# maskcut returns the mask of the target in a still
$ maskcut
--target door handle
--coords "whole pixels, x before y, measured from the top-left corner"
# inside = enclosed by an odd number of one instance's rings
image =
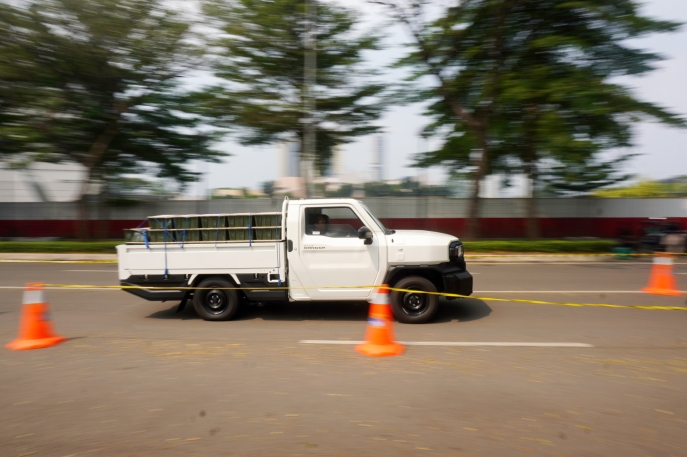
[[[293,250],[293,244],[292,240],[287,240],[287,250],[288,252],[292,252]]]

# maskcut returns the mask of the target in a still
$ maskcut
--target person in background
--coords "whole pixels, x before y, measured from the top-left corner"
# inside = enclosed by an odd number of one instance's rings
[[[665,252],[674,253],[681,253],[685,252],[685,234],[676,229],[674,229],[663,235],[660,242],[665,247]]]

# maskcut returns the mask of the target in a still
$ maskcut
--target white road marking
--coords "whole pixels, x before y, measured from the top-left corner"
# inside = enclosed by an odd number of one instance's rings
[[[507,347],[552,347],[575,348],[591,348],[595,346],[583,343],[558,343],[552,342],[546,343],[524,342],[413,342],[399,341],[400,344],[412,346],[460,346],[467,347],[484,346]],[[321,344],[344,345],[360,344],[364,341],[319,340],[302,340],[298,343],[305,344]]]

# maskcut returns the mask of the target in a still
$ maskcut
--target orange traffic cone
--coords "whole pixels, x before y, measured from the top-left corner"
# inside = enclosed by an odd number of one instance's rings
[[[683,295],[677,288],[675,276],[673,273],[673,256],[668,253],[655,253],[654,259],[648,286],[641,290],[645,292],[654,294],[676,296]]]
[[[367,329],[364,343],[356,346],[355,350],[360,353],[370,356],[390,356],[401,355],[404,351],[404,346],[393,341],[394,339],[392,327],[393,315],[389,303],[389,291],[387,285],[383,285],[378,288],[374,298],[370,306]]]
[[[67,339],[54,333],[47,303],[45,303],[42,283],[27,283],[25,289],[18,338],[6,344],[6,347],[13,350],[21,350],[42,348],[56,345]]]

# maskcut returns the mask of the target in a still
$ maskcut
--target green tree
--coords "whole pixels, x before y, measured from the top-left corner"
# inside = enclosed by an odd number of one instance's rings
[[[416,81],[430,75],[435,84],[428,89],[411,86],[406,101],[431,102],[426,113],[435,120],[424,129],[423,137],[440,136],[443,143],[436,149],[417,156],[416,166],[425,167],[440,165],[448,167],[452,174],[464,174],[468,169],[472,180],[471,200],[465,238],[474,239],[479,235],[480,185],[482,180],[499,160],[495,155],[490,134],[490,124],[499,94],[500,78],[504,67],[508,64],[505,43],[507,29],[504,24],[511,9],[510,3],[484,0],[458,2],[437,12],[439,6],[429,0],[369,0],[370,2],[386,6],[396,20],[404,25],[410,34],[412,51],[396,64],[414,69],[408,80]]]
[[[417,161],[418,166],[447,165],[456,171],[469,165],[472,148],[481,149],[480,166],[474,180],[492,171],[523,172],[531,179],[533,189],[540,182],[543,174],[550,185],[564,189],[587,192],[596,187],[608,185],[621,178],[615,171],[623,161],[602,162],[597,155],[606,149],[631,146],[631,125],[638,120],[649,119],[675,126],[685,126],[682,119],[653,104],[638,100],[614,77],[644,75],[660,59],[658,55],[633,48],[627,41],[652,33],[673,31],[679,24],[640,16],[633,0],[568,1],[564,0],[477,0],[463,2],[443,12],[439,19],[421,28],[416,26],[415,43],[417,50],[401,63],[412,64],[424,58],[425,65],[419,74],[440,74],[440,89],[418,95],[434,102],[427,109],[434,122],[425,129],[425,135],[442,135],[445,141],[439,149],[422,154]],[[528,204],[528,236],[539,237],[534,197]],[[482,133],[452,103],[447,91],[474,117],[481,120]],[[407,14],[402,20],[412,24],[418,14]],[[412,2],[414,9],[424,2]]]
[[[267,196],[271,198],[273,197],[275,189],[274,184],[276,183],[273,181],[267,181],[262,183],[262,190],[265,194]]]
[[[628,88],[616,82],[619,76],[637,76],[650,72],[660,56],[631,46],[627,40],[640,38],[652,33],[668,32],[677,29],[678,23],[650,19],[639,15],[637,3],[631,0],[602,0],[575,2],[561,0],[523,1],[507,16],[509,57],[513,63],[502,74],[500,96],[493,133],[502,152],[515,151],[521,167],[535,187],[543,180],[552,189],[565,192],[587,193],[596,188],[607,186],[627,178],[618,171],[630,156],[611,161],[601,161],[599,154],[608,149],[632,146],[632,127],[637,121],[650,120],[674,126],[685,126],[682,119],[654,104],[637,99]],[[531,198],[528,207],[528,236],[539,237],[536,215],[536,198]]]
[[[206,8],[207,16],[216,19],[216,25],[224,34],[215,44],[217,52],[214,61],[215,75],[225,81],[208,89],[206,96],[208,109],[217,116],[219,126],[239,126],[238,138],[243,145],[261,145],[293,140],[299,143],[303,154],[306,128],[308,88],[305,83],[304,66],[309,26],[305,0],[239,0],[233,1],[211,0]],[[380,128],[372,124],[384,109],[380,99],[384,86],[370,82],[375,73],[362,65],[364,52],[379,49],[376,35],[355,33],[356,17],[351,11],[328,3],[307,0],[316,4],[316,84],[314,88],[316,103],[314,120],[316,135],[315,166],[323,175],[329,167],[333,149],[337,145],[350,142],[353,138],[375,132]]]
[[[151,173],[163,178],[172,178],[183,184],[194,180],[195,174],[184,167],[190,159],[216,161],[220,154],[209,148],[210,135],[202,133],[199,127],[204,120],[194,109],[193,98],[180,89],[180,77],[197,60],[198,52],[189,42],[189,23],[181,20],[179,14],[166,9],[162,0],[44,0],[19,8],[3,5],[0,10],[0,92],[18,95],[0,104],[0,136],[5,154],[20,153],[31,160],[46,161],[73,161],[85,166],[86,175],[81,192],[82,221],[87,217],[86,195],[91,183],[126,173]],[[82,223],[80,236],[87,236]]]
[[[602,160],[596,155],[585,154],[581,156],[569,155],[564,158],[558,158],[554,160],[547,166],[539,166],[539,172],[540,180],[547,191],[556,196],[573,197],[590,195],[594,191],[620,183],[632,177],[632,175],[620,172],[619,167],[635,155],[624,155],[616,159]]]

